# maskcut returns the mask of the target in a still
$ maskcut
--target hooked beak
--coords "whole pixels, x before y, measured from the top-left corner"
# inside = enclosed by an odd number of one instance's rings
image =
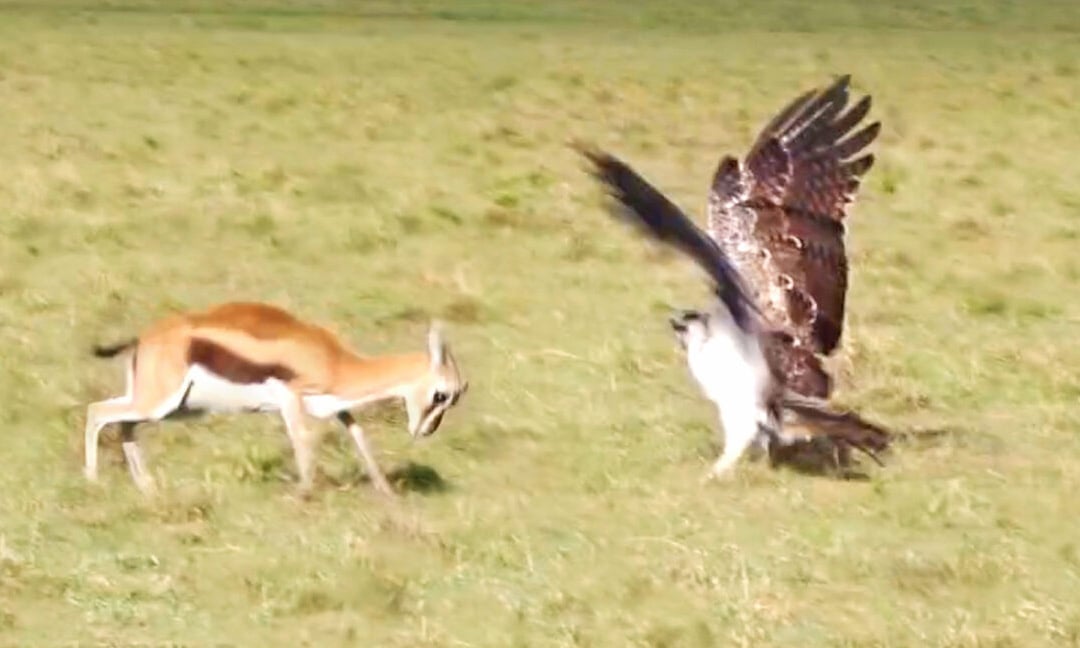
[[[683,333],[687,331],[689,322],[701,320],[703,316],[699,312],[691,310],[680,310],[674,312],[669,318],[670,325],[677,333]]]
[[[699,312],[690,310],[682,310],[674,312],[669,318],[669,323],[674,332],[679,345],[684,351],[688,346],[687,337],[690,322],[699,321],[703,318]]]

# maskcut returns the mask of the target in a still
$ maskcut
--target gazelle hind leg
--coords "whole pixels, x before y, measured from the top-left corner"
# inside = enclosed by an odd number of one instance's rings
[[[122,446],[128,468],[134,482],[141,492],[149,494],[155,490],[153,479],[147,470],[140,450],[135,437],[135,422],[126,421],[121,423],[122,435]]]
[[[299,476],[299,492],[305,496],[311,493],[314,482],[314,460],[315,438],[306,423],[301,399],[284,385],[280,387],[280,397],[279,406],[293,450]]]
[[[88,407],[84,432],[84,451],[85,455],[84,472],[87,479],[93,481],[97,479],[99,435],[102,429],[107,425],[125,419],[119,418],[131,409],[135,377],[135,358],[134,354],[127,360],[125,391],[123,396],[93,403]]]
[[[84,434],[84,450],[85,456],[84,473],[87,479],[91,481],[96,480],[98,472],[98,449],[100,433],[106,425],[132,420],[136,417],[129,398],[125,396],[92,403],[88,406]]]
[[[134,438],[134,424],[145,421],[162,419],[180,407],[191,383],[191,376],[185,376],[178,389],[162,398],[150,400],[144,392],[134,392],[129,384],[128,395],[93,403],[88,407],[86,427],[84,431],[85,457],[84,473],[92,481],[96,479],[98,464],[98,443],[101,430],[108,424],[123,423],[123,449],[128,466],[136,485],[145,492],[152,490],[152,480],[145,469],[145,463]]]
[[[108,424],[119,423],[122,427],[122,446],[128,468],[134,482],[139,489],[145,493],[153,491],[153,482],[145,468],[145,463],[135,440],[134,433],[135,425],[150,418],[138,412],[125,397],[92,403],[88,409],[87,422],[84,436],[86,461],[84,471],[88,480],[95,481],[97,477],[98,459],[98,443],[101,430]]]

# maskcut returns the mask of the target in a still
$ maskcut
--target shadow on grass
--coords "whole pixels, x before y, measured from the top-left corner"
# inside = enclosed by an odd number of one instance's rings
[[[404,466],[394,469],[387,474],[387,478],[396,489],[401,492],[413,492],[423,494],[437,494],[447,492],[451,487],[434,468],[426,465],[409,462]]]
[[[434,468],[426,465],[410,462],[386,473],[386,478],[398,493],[416,493],[425,495],[440,494],[450,491],[452,487]],[[365,488],[373,488],[369,475],[353,475],[351,477],[337,478],[327,475],[321,475],[322,479],[332,487],[350,489],[357,486]]]
[[[899,431],[894,434],[895,443],[917,448],[924,448],[935,447],[940,445],[949,439],[957,437],[963,434],[965,431],[958,428],[941,428],[939,429],[918,429],[903,431]]]
[[[771,449],[770,461],[773,466],[787,468],[803,474],[836,478],[855,481],[864,481],[869,479],[869,475],[861,469],[861,464],[856,457],[863,453],[855,449],[841,447],[830,439],[823,437],[819,437],[806,441],[801,441],[785,447]],[[939,445],[947,439],[961,433],[956,429],[917,429],[893,432],[893,446],[902,444],[909,447],[924,449]],[[878,456],[886,465],[890,450],[886,450]]]
[[[787,446],[775,447],[771,449],[769,459],[772,466],[778,468],[782,467],[807,475],[838,478],[846,480],[860,481],[869,480],[868,474],[860,470],[860,463],[853,458],[851,449],[845,449],[825,437],[818,437],[810,440],[797,442]]]

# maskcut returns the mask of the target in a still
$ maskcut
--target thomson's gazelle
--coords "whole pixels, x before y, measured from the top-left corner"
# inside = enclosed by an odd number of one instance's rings
[[[227,303],[206,311],[173,315],[154,324],[135,339],[95,350],[95,356],[108,358],[129,350],[126,395],[90,404],[85,429],[85,476],[96,479],[98,436],[105,424],[121,424],[123,450],[133,479],[142,491],[153,486],[135,440],[135,424],[190,413],[280,411],[293,447],[302,492],[307,492],[313,484],[314,437],[305,422],[305,414],[322,419],[334,417],[349,431],[376,489],[389,495],[393,491],[376,462],[362,430],[349,410],[382,400],[399,398],[405,401],[409,430],[414,438],[434,434],[447,410],[456,404],[468,387],[437,325],[430,327],[427,352],[367,357],[356,354],[327,329],[300,320],[280,308],[260,303]]]

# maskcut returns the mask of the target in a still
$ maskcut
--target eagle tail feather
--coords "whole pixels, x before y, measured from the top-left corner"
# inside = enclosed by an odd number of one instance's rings
[[[894,434],[880,425],[870,422],[853,412],[839,412],[829,407],[825,401],[792,393],[784,394],[781,404],[784,410],[795,414],[802,425],[812,437],[826,437],[843,448],[853,447],[865,453],[879,465],[884,465],[878,455],[888,450]]]

